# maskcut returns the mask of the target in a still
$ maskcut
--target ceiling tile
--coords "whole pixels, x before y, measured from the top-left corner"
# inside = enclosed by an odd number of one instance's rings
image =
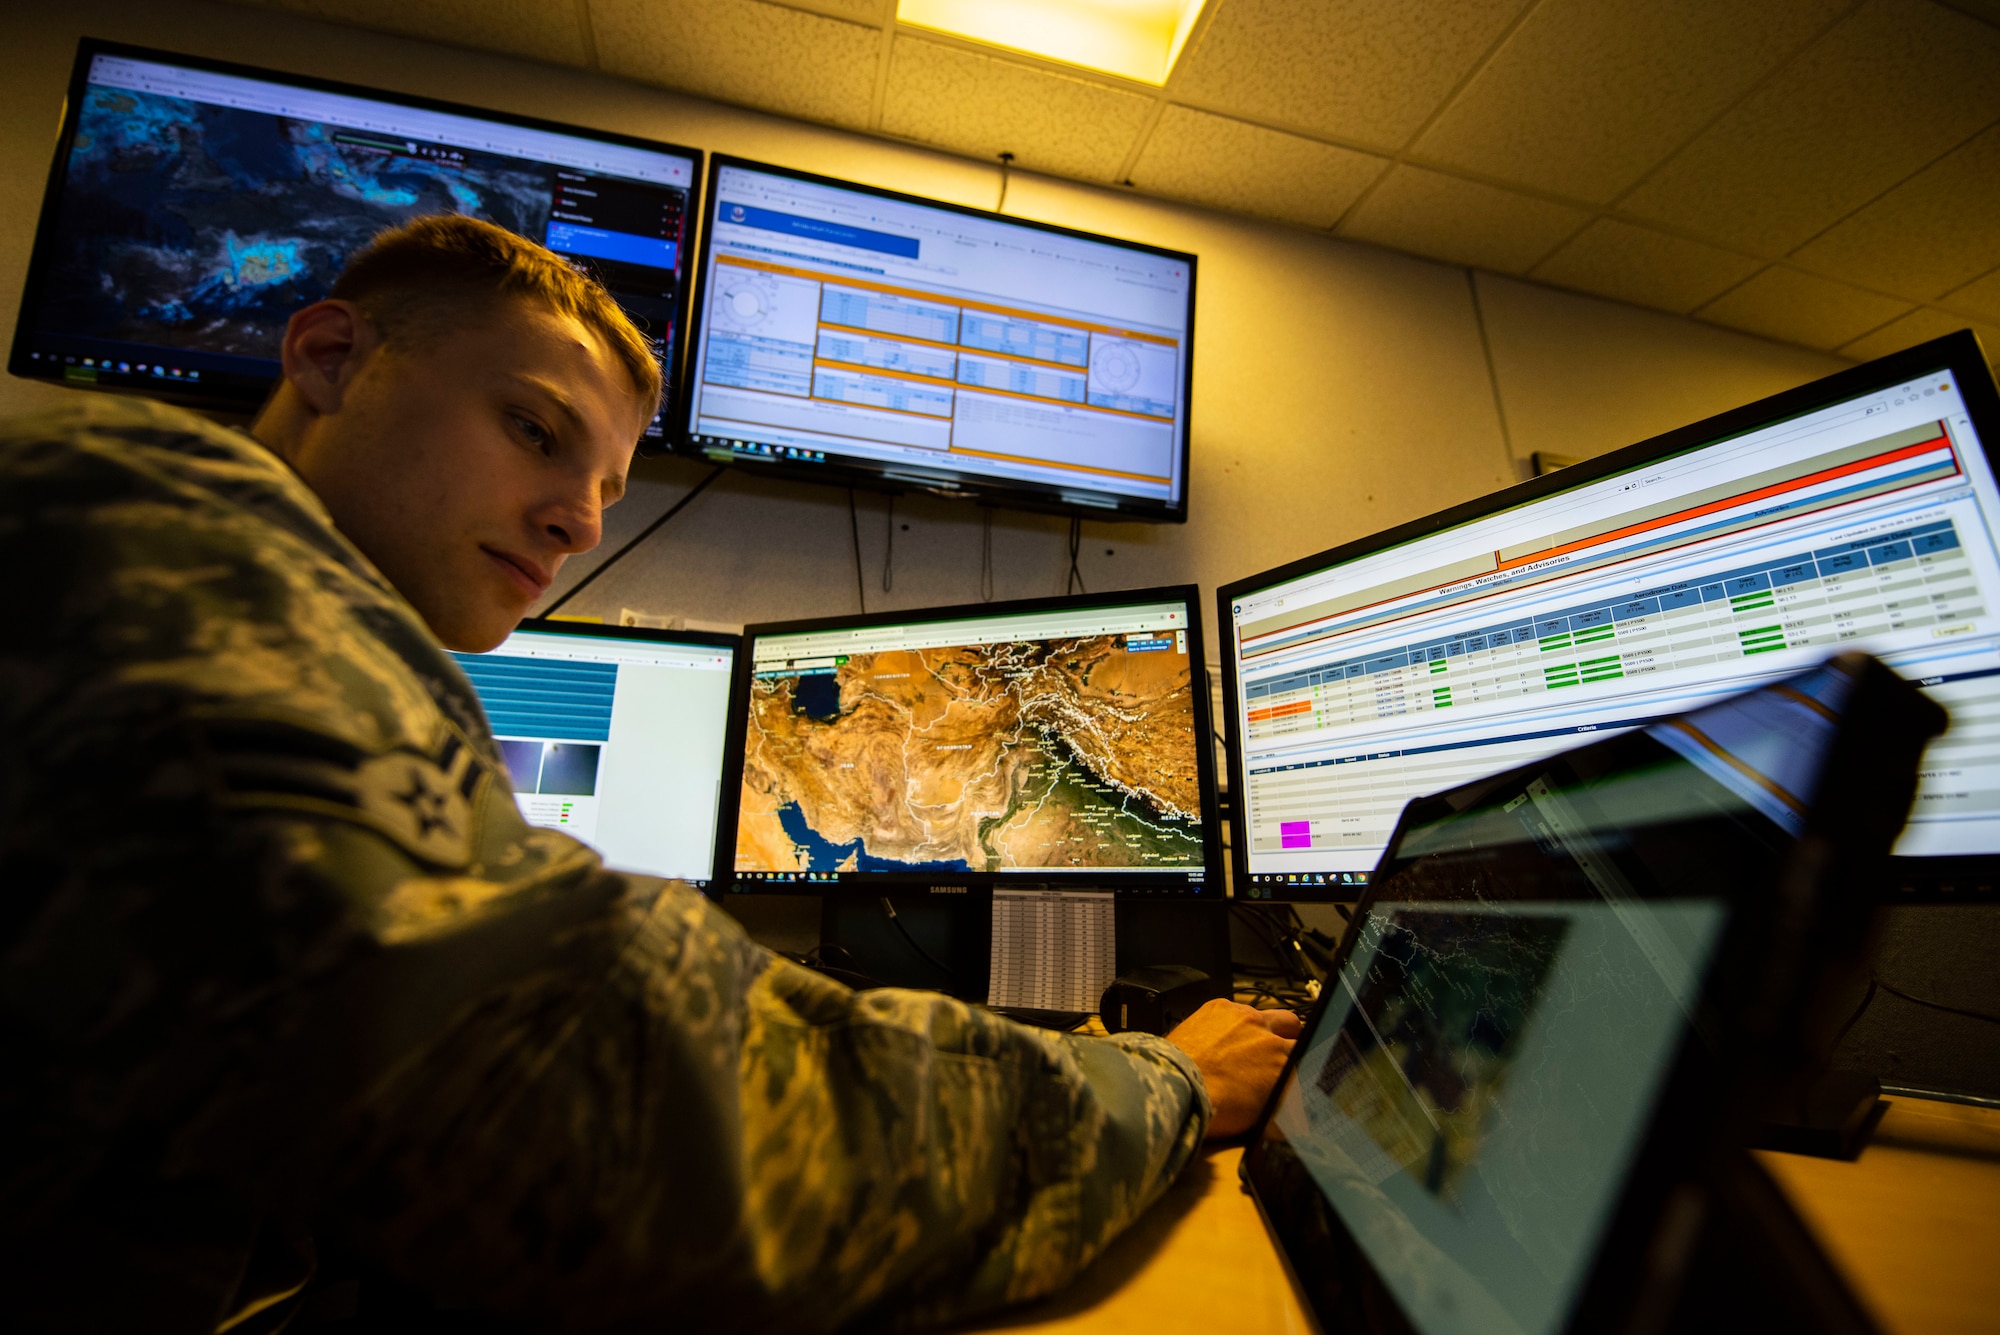
[[[1924,0],[1872,0],[1708,129],[1621,202],[1624,210],[1674,223],[1683,229],[1763,254],[1785,254],[2000,117],[2000,30]]]
[[[1760,261],[1739,254],[1614,219],[1599,219],[1531,272],[1535,279],[1666,311],[1685,314],[1741,281],[1759,267]]]
[[[1951,332],[1970,327],[1979,335],[1990,361],[2000,361],[2000,325],[1986,324],[1930,307],[1921,307],[1911,313],[1840,348],[1842,354],[1862,361],[1893,353]]]
[[[776,0],[788,7],[805,9],[878,27],[893,19],[895,11],[895,0]]]
[[[1947,296],[1946,300],[1953,306],[1994,321],[2000,321],[2000,270],[1995,270]]]
[[[1218,6],[1195,48],[1183,54],[1170,84],[1171,95],[1217,110],[1316,134],[1390,148],[1402,147],[1505,29],[1522,7],[1521,0],[1436,0],[1418,5],[1405,0],[1210,0]]]
[[[896,38],[880,125],[882,131],[990,161],[1003,151],[1013,153],[1019,167],[1106,182],[1114,177],[1144,124],[1153,99],[1099,84],[905,35]]]
[[[2000,264],[2000,127],[1995,127],[1846,219],[1799,250],[1791,259],[1801,267],[1896,293],[1917,300],[1932,300]]]
[[[1588,220],[1589,215],[1581,210],[1429,170],[1403,165],[1396,168],[1340,226],[1340,234],[1449,261],[1509,273],[1522,273]]]
[[[1868,292],[1796,270],[1773,266],[1696,312],[1700,318],[1784,341],[1825,349],[1834,349],[1906,313],[1912,303]]]
[[[587,64],[587,54],[575,5],[561,0],[262,0],[264,7],[275,8],[351,26],[373,28],[426,39],[573,65]]]
[[[1156,125],[1132,173],[1133,183],[1142,190],[1224,209],[1322,228],[1332,226],[1386,165],[1384,159],[1186,108],[1168,107]]]
[[[608,72],[686,92],[807,119],[864,129],[870,113],[881,31],[753,0],[588,0],[600,67]]]
[[[1847,0],[1687,0],[1673,4],[1606,4],[1601,0],[1544,0],[1423,135],[1415,150],[1426,159],[1596,202],[1610,201],[1847,8]]]

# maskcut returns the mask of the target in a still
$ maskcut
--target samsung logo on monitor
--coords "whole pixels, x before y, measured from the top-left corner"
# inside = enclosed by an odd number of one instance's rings
[[[967,888],[963,886],[934,885],[929,888],[931,894],[967,894]]]

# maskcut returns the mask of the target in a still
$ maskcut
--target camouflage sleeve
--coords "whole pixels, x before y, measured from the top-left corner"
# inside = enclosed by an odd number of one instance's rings
[[[65,415],[0,426],[0,559],[33,572],[0,634],[0,1024],[10,1058],[0,1106],[0,1288],[30,1328],[204,1330],[296,1286],[311,1264],[301,1228],[343,1242],[440,1295],[566,1326],[671,1318],[677,1326],[830,1328],[865,1313],[920,1321],[1032,1296],[1059,1284],[1162,1190],[1200,1142],[1208,1105],[1188,1061],[1161,1041],[1057,1039],[928,994],[850,991],[773,957],[694,891],[610,874],[575,840],[524,824],[470,684],[298,481],[252,442],[162,409],[100,401]]]
[[[924,1324],[1046,1294],[1070,1278],[1167,1187],[1200,1144],[1210,1108],[1190,1059],[1159,1038],[1055,1036],[933,994],[896,990],[856,992],[766,952],[698,894],[672,886],[627,900],[635,935],[602,982],[569,980],[477,1013],[377,1093],[349,1154],[348,1225],[382,1262],[446,1286],[446,1297],[589,1326],[672,1313],[691,1329],[832,1329],[866,1313],[904,1325]]]

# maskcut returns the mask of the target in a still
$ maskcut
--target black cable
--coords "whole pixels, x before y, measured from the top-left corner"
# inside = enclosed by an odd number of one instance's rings
[[[1878,981],[1871,975],[1867,988],[1861,1001],[1840,1028],[1829,1047],[1829,1051],[1836,1049],[1870,1007],[1878,991]]]
[[[890,566],[896,562],[896,494],[888,493],[888,522],[883,526],[888,538],[882,539],[882,592],[886,594],[896,587],[896,576],[890,573]]]
[[[998,199],[996,205],[995,212],[1003,212],[1008,189],[1011,164],[1015,158],[1014,153],[1002,151],[997,156],[1000,163],[1000,182]]]
[[[840,943],[822,942],[802,954],[782,952],[786,958],[842,983],[856,990],[868,990],[890,986],[860,969],[853,967],[853,953]],[[837,964],[828,958],[829,952],[837,952],[848,959],[848,964]]]
[[[698,496],[724,472],[724,466],[718,465],[713,471],[640,533],[599,564],[559,598],[537,615],[548,617],[601,575],[636,546],[670,520]]]
[[[983,508],[982,562],[980,588],[982,601],[990,602],[994,594],[994,580],[992,556],[992,522],[993,510],[991,506]]]
[[[955,980],[956,974],[952,969],[936,959],[930,952],[921,945],[900,920],[888,896],[882,896],[880,900],[881,905],[888,919],[915,952],[947,978]]]
[[[1310,1005],[1313,999],[1304,989],[1294,989],[1290,991],[1277,990],[1259,985],[1243,986],[1239,984],[1233,989],[1237,993],[1264,997],[1296,1010]]]
[[[1066,583],[1066,594],[1081,592],[1088,592],[1081,575],[1078,563],[1082,537],[1080,516],[1074,516],[1071,522],[1068,547],[1069,553],[1068,577]]]
[[[1883,981],[1871,973],[1866,991],[1856,1007],[1839,1029],[1828,1049],[1830,1053],[1839,1046],[1869,1010],[1879,991],[1888,993],[1912,1004],[1989,1023],[2000,1023],[2000,1016],[1949,1005],[1913,995]]]
[[[894,493],[888,493],[888,500],[886,526],[885,553],[881,582],[882,591],[887,592],[892,591],[893,583],[892,569],[894,536]]]
[[[1230,908],[1258,938],[1288,975],[1303,982],[1317,981],[1307,964],[1301,963],[1307,958],[1295,938],[1260,913],[1254,911],[1246,904],[1231,902]]]
[[[863,577],[861,554],[858,531],[858,515],[854,490],[849,488],[849,499],[854,568],[857,586],[857,595],[862,613],[866,614],[865,593],[865,582]]]
[[[2000,1016],[1970,1009],[1958,1007],[1912,995],[1876,978],[1871,976],[1871,990],[1875,987],[1912,1004],[1989,1023],[2000,1024]]]

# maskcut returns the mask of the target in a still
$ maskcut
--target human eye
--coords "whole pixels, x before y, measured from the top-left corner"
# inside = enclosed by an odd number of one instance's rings
[[[547,429],[531,417],[520,413],[509,413],[510,418],[518,435],[527,444],[545,455],[551,455],[554,451],[554,438]]]

